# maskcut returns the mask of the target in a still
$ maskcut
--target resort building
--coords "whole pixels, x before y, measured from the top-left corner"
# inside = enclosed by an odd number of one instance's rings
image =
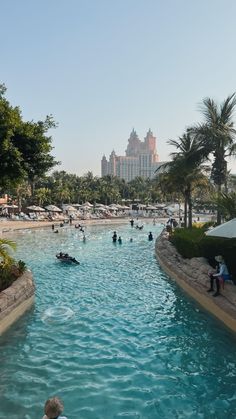
[[[153,178],[158,167],[159,167],[164,163],[159,161],[159,157],[156,150],[156,140],[150,128],[143,142],[140,140],[135,130],[133,129],[128,140],[128,145],[124,156],[117,156],[113,149],[108,161],[105,155],[104,155],[101,162],[101,173],[102,177],[106,175],[112,175],[124,179],[127,183],[138,176],[145,178]]]

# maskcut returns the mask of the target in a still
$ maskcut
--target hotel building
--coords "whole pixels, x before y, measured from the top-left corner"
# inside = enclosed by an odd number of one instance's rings
[[[116,176],[123,179],[127,182],[139,176],[145,178],[154,178],[156,169],[162,165],[159,161],[159,157],[156,150],[156,137],[154,137],[152,131],[149,129],[146,136],[143,141],[140,140],[135,130],[133,129],[128,140],[128,145],[124,156],[117,156],[114,150],[110,155],[109,160],[104,155],[101,161],[101,173],[102,177],[108,175]]]

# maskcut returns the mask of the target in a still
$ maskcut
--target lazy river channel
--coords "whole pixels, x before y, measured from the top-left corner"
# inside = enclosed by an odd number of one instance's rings
[[[25,260],[33,273],[36,284],[35,305],[0,338],[0,418],[21,419],[42,418],[44,402],[48,397],[56,394],[63,399],[65,406],[64,414],[68,419],[161,418],[236,418],[236,337],[188,298],[174,282],[160,269],[154,254],[155,241],[148,242],[148,232],[152,230],[155,240],[163,227],[146,223],[142,232],[133,229],[127,224],[85,227],[86,243],[82,239],[82,234],[72,226],[60,229],[59,234],[55,234],[49,229],[23,231],[11,236],[18,244],[17,257]],[[68,265],[56,260],[55,255],[58,251],[67,252],[80,260],[81,265]],[[122,245],[112,243],[111,237],[114,230],[123,238]]]

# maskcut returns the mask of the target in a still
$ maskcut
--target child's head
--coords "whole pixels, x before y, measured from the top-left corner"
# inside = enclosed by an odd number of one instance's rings
[[[44,411],[46,415],[49,419],[56,419],[63,411],[64,407],[62,402],[58,397],[54,397],[49,399],[48,399],[45,404]]]

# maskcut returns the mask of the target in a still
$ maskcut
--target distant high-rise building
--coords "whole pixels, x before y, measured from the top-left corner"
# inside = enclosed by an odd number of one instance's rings
[[[128,140],[128,145],[124,156],[117,156],[113,149],[108,161],[104,155],[101,162],[101,175],[104,176],[109,174],[123,179],[128,182],[138,176],[145,178],[154,178],[156,169],[164,163],[159,162],[159,157],[156,150],[156,137],[154,137],[152,131],[149,129],[146,136],[143,141],[140,140],[135,130],[133,129]]]

